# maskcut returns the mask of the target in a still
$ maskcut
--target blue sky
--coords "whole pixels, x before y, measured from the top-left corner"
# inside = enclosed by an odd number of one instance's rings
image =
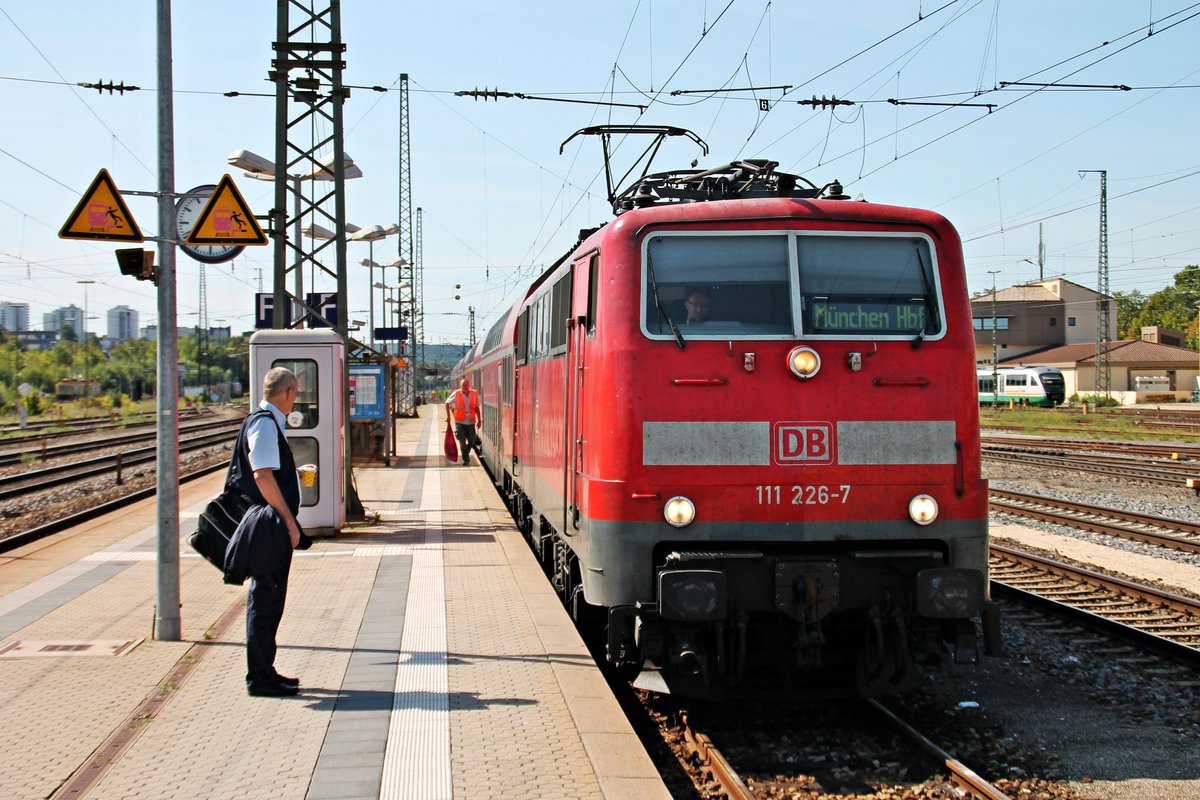
[[[896,0],[832,4],[777,0],[645,0],[409,3],[346,0],[341,6],[347,85],[395,87],[400,73],[409,73],[413,203],[424,210],[423,243],[427,342],[466,341],[468,306],[477,310],[480,335],[526,281],[567,250],[579,229],[610,220],[598,141],[576,138],[560,157],[559,145],[580,127],[607,122],[671,125],[692,129],[710,145],[709,157],[679,140],[665,145],[654,168],[719,165],[739,157],[769,158],[821,185],[835,178],[873,202],[931,208],[949,217],[963,235],[971,290],[1000,286],[1035,279],[1039,219],[1046,241],[1045,273],[1096,287],[1099,178],[1078,170],[1108,169],[1111,289],[1155,292],[1186,264],[1200,262],[1200,152],[1194,144],[1200,110],[1200,4],[1179,1]],[[143,326],[157,318],[152,285],[120,276],[111,252],[121,245],[58,240],[56,233],[101,166],[123,190],[156,187],[155,3],[0,2],[0,299],[30,303],[33,327],[55,306],[84,303],[80,279],[89,279],[90,329],[103,332],[103,311],[119,303],[138,309]],[[272,156],[274,99],[222,96],[227,91],[267,93],[276,4],[189,0],[173,4],[177,192],[232,174],[255,212],[267,212],[272,186],[244,178],[224,161],[238,147]],[[345,110],[346,146],[365,176],[347,184],[348,221],[362,225],[398,222],[398,95],[354,90]],[[207,268],[209,321],[249,330],[260,268],[270,291],[270,248],[257,248],[229,264]],[[512,99],[482,102],[452,94],[474,88],[648,105],[644,113],[635,109]],[[179,256],[179,323],[193,325],[198,307],[198,263]],[[352,318],[368,307],[367,244],[350,244]],[[120,97],[62,84],[101,80],[136,85],[144,90]],[[128,202],[145,233],[156,234],[154,201],[132,197]],[[1134,87],[1127,91],[1000,86],[1003,81]],[[820,111],[794,102],[817,95],[852,100],[855,105]],[[993,103],[996,108],[893,105],[889,101]],[[376,262],[396,257],[396,237],[375,245]],[[753,90],[716,93],[695,90],[743,87]]]

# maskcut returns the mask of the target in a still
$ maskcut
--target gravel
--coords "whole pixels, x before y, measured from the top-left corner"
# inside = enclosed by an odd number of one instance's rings
[[[981,710],[1018,740],[1023,752],[1051,754],[1060,766],[1046,776],[1060,781],[1083,797],[1101,800],[1153,800],[1157,798],[1200,798],[1200,676],[1175,665],[1138,652],[1069,623],[1049,620],[1035,613],[1008,605],[1003,626],[1005,655],[999,659],[985,658],[980,666],[947,683],[947,703],[956,696],[980,702]],[[1022,468],[984,460],[985,473],[994,488],[1028,492],[1100,506],[1189,520],[1198,517],[1200,500],[1183,489],[1105,479],[1070,471]],[[1163,584],[1138,556],[1169,560],[1200,571],[1200,556],[1002,514],[992,520],[1052,534],[1066,551],[1071,539],[1106,547],[1104,562],[1088,565],[1136,580]],[[1199,578],[1193,576],[1189,586],[1166,586],[1180,593],[1194,595]]]

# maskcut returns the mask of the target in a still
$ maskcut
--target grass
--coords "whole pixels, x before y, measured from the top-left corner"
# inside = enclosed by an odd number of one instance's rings
[[[1115,414],[1100,412],[1084,414],[1080,410],[1028,408],[998,408],[980,407],[980,427],[986,431],[990,429],[1016,431],[1021,433],[1061,438],[1172,441],[1186,443],[1200,443],[1200,432],[1154,426],[1154,420],[1145,420],[1130,414]],[[1200,413],[1196,413],[1196,424],[1200,427]]]

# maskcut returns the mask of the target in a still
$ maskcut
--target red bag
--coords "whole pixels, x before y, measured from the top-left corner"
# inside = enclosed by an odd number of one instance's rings
[[[456,439],[451,425],[448,424],[445,435],[444,446],[444,450],[446,458],[453,462],[458,462],[458,451]]]

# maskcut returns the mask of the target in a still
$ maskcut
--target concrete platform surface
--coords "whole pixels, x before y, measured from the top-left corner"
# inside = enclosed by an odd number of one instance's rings
[[[649,800],[670,796],[481,467],[450,465],[441,454],[440,408],[397,423],[397,461],[355,469],[359,495],[372,518],[295,555],[276,668],[302,681],[298,697],[249,698],[244,683],[245,588],[222,585],[220,573],[181,546],[182,642],[154,641],[156,511],[153,499],[0,556],[0,720],[6,744],[0,751],[0,796],[18,798],[579,798]],[[191,532],[198,511],[220,489],[223,473],[185,485],[181,491],[181,531]]]

